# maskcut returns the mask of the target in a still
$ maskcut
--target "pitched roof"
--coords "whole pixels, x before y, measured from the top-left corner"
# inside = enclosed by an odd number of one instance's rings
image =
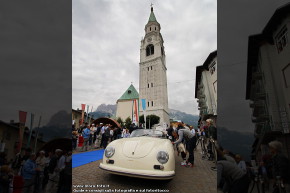
[[[139,99],[139,95],[138,92],[132,84],[130,86],[125,92],[118,100],[128,100],[135,99]]]
[[[150,16],[148,22],[157,22],[156,18],[153,11],[153,7],[152,6]]]

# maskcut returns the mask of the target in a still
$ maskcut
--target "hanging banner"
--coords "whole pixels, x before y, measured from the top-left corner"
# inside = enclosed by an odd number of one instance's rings
[[[19,111],[19,122],[23,124],[27,123],[26,122],[26,120],[27,112],[21,111]]]
[[[19,153],[20,152],[22,147],[23,137],[25,124],[26,122],[27,112],[21,111],[19,111],[19,124],[20,122],[19,129],[19,138],[18,145],[17,149]]]
[[[133,109],[132,107],[133,116],[132,120],[134,121],[131,121],[137,125],[139,116],[138,113],[138,106],[136,98],[134,101],[133,99]]]
[[[26,147],[26,148],[30,147],[30,143],[32,135],[33,126],[34,118],[34,114],[31,113],[31,117],[30,130],[28,141]]]
[[[142,108],[144,112],[146,109],[146,99],[141,99],[142,103]]]
[[[85,106],[85,104],[81,104],[82,108],[82,115],[80,123],[80,125],[82,125],[84,121],[84,113],[86,104]]]

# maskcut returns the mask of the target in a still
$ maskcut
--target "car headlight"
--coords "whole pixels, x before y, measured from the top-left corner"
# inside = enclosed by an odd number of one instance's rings
[[[157,160],[162,164],[168,163],[166,162],[169,160],[169,156],[167,152],[163,151],[159,151],[157,154]]]
[[[110,146],[106,148],[105,151],[105,155],[107,158],[111,158],[114,154],[115,152],[115,148],[111,146]]]

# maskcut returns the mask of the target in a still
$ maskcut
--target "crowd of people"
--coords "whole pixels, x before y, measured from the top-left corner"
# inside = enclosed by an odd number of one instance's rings
[[[268,192],[279,193],[283,193],[290,192],[290,161],[286,156],[282,154],[282,143],[276,140],[268,142],[269,154],[264,155],[261,160],[254,160],[251,162],[245,162],[242,157],[238,154],[234,154],[218,146],[217,149],[218,158],[217,163],[217,179],[218,187],[225,193],[247,193],[251,190],[251,191],[259,185],[259,190],[263,193]],[[249,187],[251,183],[251,188]]]
[[[282,143],[278,141],[271,141],[268,145],[271,154],[263,156],[262,160],[256,160],[257,165],[244,161],[241,155],[232,153],[228,150],[224,149],[218,144],[217,137],[217,130],[212,119],[208,119],[202,123],[198,129],[193,128],[193,126],[187,125],[181,122],[176,123],[172,123],[168,129],[166,129],[167,137],[175,147],[178,153],[183,159],[180,165],[190,168],[194,167],[194,154],[197,144],[199,144],[207,151],[202,151],[202,159],[212,161],[215,163],[215,167],[210,168],[214,171],[217,171],[217,182],[218,188],[225,193],[248,193],[250,184],[254,184],[253,179],[258,176],[263,182],[265,186],[265,190],[272,191],[276,193],[283,193],[277,191],[277,179],[284,189],[290,191],[289,187],[290,179],[290,162],[288,158],[282,154]],[[80,136],[83,137],[82,151],[87,151],[90,147],[99,148],[106,148],[107,144],[112,141],[117,139],[130,137],[130,134],[136,129],[142,128],[133,124],[128,128],[118,128],[108,124],[103,124],[101,123],[96,125],[92,124],[91,125],[85,124],[85,126],[78,129],[73,127],[72,131],[73,139],[73,150],[75,150],[80,142]],[[273,189],[269,188],[269,184],[273,184]]]
[[[179,153],[184,161],[181,162],[181,166],[194,167],[194,151],[198,142],[197,142],[199,138],[203,137],[205,142],[203,143],[208,146],[207,147],[208,152],[206,153],[209,155],[208,160],[214,160],[214,155],[213,150],[212,143],[208,143],[209,139],[217,140],[217,130],[215,126],[213,124],[213,120],[211,119],[207,119],[204,125],[197,129],[193,128],[194,127],[189,125],[182,123],[184,122],[172,123],[170,126],[166,131],[167,131],[167,135],[168,137],[176,147],[179,156]],[[186,158],[187,156],[188,154],[188,158]],[[205,156],[202,157],[205,158]]]
[[[121,128],[117,127],[112,126],[114,125],[101,123],[96,125],[93,123],[91,124],[85,123],[84,126],[80,126],[80,128],[75,128],[75,125],[72,125],[72,148],[74,151],[78,150],[78,146],[79,148],[80,146],[79,151],[87,151],[90,149],[106,148],[109,142],[122,138],[129,138],[133,130],[142,128],[141,126],[139,127],[132,123],[128,128],[124,127]]]
[[[22,192],[23,193],[67,193],[71,192],[72,162],[72,151],[67,152],[60,149],[56,149],[55,151],[46,152],[42,150],[37,153],[32,152],[31,148],[26,148],[23,154],[20,153],[16,154],[15,158],[9,161],[6,158],[6,153],[2,152],[0,154],[0,193]]]

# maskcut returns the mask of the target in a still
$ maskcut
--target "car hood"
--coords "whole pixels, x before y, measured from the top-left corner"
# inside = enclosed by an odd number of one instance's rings
[[[166,139],[162,139],[150,137],[136,137],[134,138],[130,138],[124,139],[123,144],[122,151],[123,155],[129,158],[141,158],[146,156],[152,151],[154,147],[163,146],[164,144],[164,140]]]

